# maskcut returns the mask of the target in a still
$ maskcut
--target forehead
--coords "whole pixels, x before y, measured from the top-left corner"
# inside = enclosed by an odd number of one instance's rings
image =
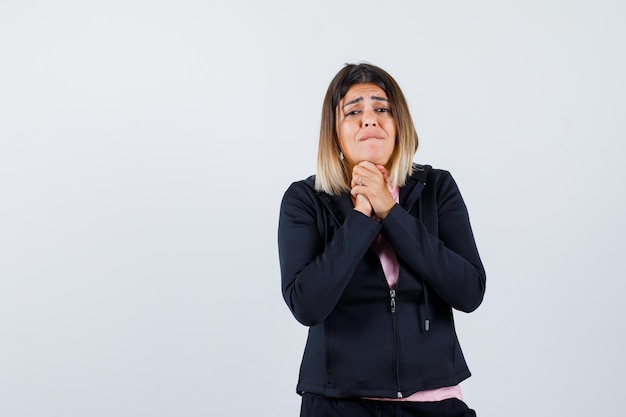
[[[369,99],[367,98],[374,97],[388,99],[387,95],[382,88],[374,84],[369,83],[367,84],[355,84],[350,87],[344,96],[341,101],[344,102],[348,102],[358,98]]]

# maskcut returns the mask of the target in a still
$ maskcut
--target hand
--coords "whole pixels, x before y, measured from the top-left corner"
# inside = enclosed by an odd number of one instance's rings
[[[351,194],[357,201],[354,208],[357,209],[358,200],[359,196],[366,198],[370,205],[371,209],[381,219],[385,217],[396,203],[389,190],[388,183],[388,172],[384,166],[380,165],[376,165],[368,161],[363,161],[353,167],[353,174],[351,182]]]
[[[361,194],[357,194],[355,198],[354,207],[355,210],[359,211],[369,217],[371,217],[373,210],[371,205],[369,201],[365,196]]]

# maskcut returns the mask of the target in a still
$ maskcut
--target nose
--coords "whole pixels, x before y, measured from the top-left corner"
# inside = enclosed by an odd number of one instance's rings
[[[375,112],[371,110],[363,112],[363,116],[362,123],[364,127],[373,127],[377,125],[377,120]]]

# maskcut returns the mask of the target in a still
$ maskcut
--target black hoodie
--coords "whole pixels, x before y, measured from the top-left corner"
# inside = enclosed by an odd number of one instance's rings
[[[466,207],[457,186],[449,172],[415,164],[414,172],[400,191],[399,201],[384,219],[379,222],[354,210],[349,193],[333,196],[314,190],[314,176],[292,184],[285,193],[281,204],[278,235],[283,297],[297,320],[310,328],[296,392],[308,392],[331,397],[368,397],[387,398],[406,397],[417,391],[455,385],[470,376],[455,332],[452,308],[470,313],[481,304],[485,289],[485,273],[475,243]],[[399,264],[399,276],[395,289],[389,289],[379,258],[370,246],[380,232],[395,250]]]

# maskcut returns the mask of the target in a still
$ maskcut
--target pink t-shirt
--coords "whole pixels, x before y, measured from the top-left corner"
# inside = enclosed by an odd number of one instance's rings
[[[384,239],[382,235],[379,235],[372,245],[372,249],[376,252],[380,259],[384,273],[390,288],[395,288],[398,278],[399,270],[399,266],[396,254],[391,245]],[[439,401],[450,398],[457,398],[462,400],[462,393],[459,385],[444,387],[429,390],[419,391],[407,397],[401,398],[370,398],[378,400],[399,401],[429,402],[434,401]],[[389,189],[396,202],[399,202],[399,187]]]

